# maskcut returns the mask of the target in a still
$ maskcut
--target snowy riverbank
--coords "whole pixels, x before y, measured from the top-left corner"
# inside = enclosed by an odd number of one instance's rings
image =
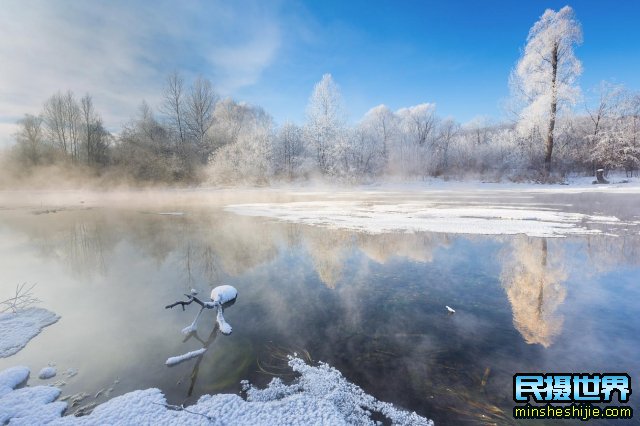
[[[300,375],[293,383],[287,385],[275,378],[265,389],[256,389],[247,382],[243,383],[246,399],[234,394],[203,395],[195,405],[184,408],[170,406],[159,389],[138,390],[122,395],[97,406],[91,414],[82,417],[64,416],[68,403],[58,400],[62,391],[56,386],[26,386],[30,373],[29,368],[22,366],[13,367],[0,372],[0,424],[32,425],[37,424],[68,425],[90,425],[107,424],[136,425],[174,424],[191,425],[229,425],[318,424],[375,424],[371,417],[374,412],[384,416],[397,425],[433,425],[431,421],[416,414],[399,410],[390,404],[379,401],[345,379],[339,371],[323,363],[311,367],[299,358],[291,357],[288,365]],[[56,322],[59,316],[45,309],[32,307],[16,312],[0,314],[0,356],[7,357],[18,352],[45,327]],[[55,376],[55,368],[45,368],[38,375],[43,381]]]
[[[316,366],[310,366],[300,359],[291,357],[288,365],[301,376],[288,385],[276,378],[264,389],[257,389],[245,382],[246,400],[234,394],[203,395],[196,404],[183,409],[166,405],[166,400],[160,389],[150,389],[131,392],[113,399],[96,407],[91,414],[83,417],[62,416],[68,404],[56,401],[60,394],[60,389],[50,386],[19,387],[28,380],[29,370],[25,367],[16,367],[0,372],[0,423],[4,424],[11,420],[11,424],[90,425],[106,424],[139,425],[173,424],[190,425],[260,425],[293,424],[371,425],[376,424],[372,417],[373,413],[384,416],[396,425],[433,425],[432,421],[418,415],[397,409],[391,404],[379,401],[345,379],[339,371],[323,363]]]

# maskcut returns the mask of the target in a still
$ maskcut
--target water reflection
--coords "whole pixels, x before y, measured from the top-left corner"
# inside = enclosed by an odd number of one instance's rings
[[[640,348],[634,337],[639,327],[608,314],[589,323],[591,340],[580,340],[579,330],[603,300],[615,302],[619,290],[631,295],[639,272],[640,235],[555,239],[476,237],[440,234],[363,234],[236,216],[216,208],[186,207],[182,216],[157,215],[163,207],[149,206],[141,210],[97,208],[36,215],[20,210],[0,212],[0,269],[5,273],[0,292],[18,282],[39,282],[39,299],[63,317],[12,359],[0,359],[0,369],[20,363],[37,370],[52,360],[61,368],[77,367],[81,373],[63,389],[63,393],[95,393],[119,376],[121,381],[113,395],[140,388],[161,387],[171,403],[190,403],[206,392],[239,392],[242,378],[262,386],[275,375],[288,375],[284,355],[291,347],[309,359],[328,361],[369,393],[438,420],[440,424],[473,423],[484,415],[500,422],[499,410],[509,410],[512,373],[516,371],[538,371],[541,363],[554,368],[562,358],[563,371],[605,369],[640,371],[632,355]],[[236,286],[243,300],[227,312],[234,329],[232,336],[217,339],[214,316],[202,316],[201,334],[183,341],[178,331],[193,318],[194,312],[164,311],[165,304],[193,288],[205,293],[222,282]],[[163,365],[168,357],[203,347],[209,348],[202,356],[170,369]],[[614,336],[619,347],[626,349],[614,359],[603,336]],[[628,302],[620,318],[636,318],[640,309]],[[574,353],[577,346],[585,353],[578,359],[565,355]],[[446,315],[445,305],[455,307],[456,315]],[[578,337],[560,338],[565,333]]]
[[[420,233],[418,234],[383,234],[379,235],[361,234],[357,235],[357,246],[366,256],[380,264],[384,264],[394,257],[405,258],[412,261],[421,262],[433,262],[434,252],[438,247],[448,247],[450,239],[448,234],[430,234]]]
[[[186,343],[189,339],[193,338],[202,344],[202,347],[208,350],[209,348],[215,340],[218,334],[219,326],[216,324],[213,329],[209,334],[209,335],[205,341],[199,336],[197,331],[191,332],[184,338],[183,343]],[[197,356],[190,375],[190,384],[187,393],[187,398],[192,396],[197,380],[200,369],[200,365],[204,357],[204,353],[198,356]],[[191,358],[188,362],[193,362]]]
[[[509,252],[510,259],[505,261],[501,279],[512,308],[514,326],[519,331],[526,342],[530,344],[540,344],[545,347],[549,347],[561,332],[563,323],[563,318],[557,311],[566,298],[566,290],[562,283],[568,278],[562,267],[564,263],[561,250],[554,250],[550,255],[549,250],[549,244],[546,238],[537,239],[521,237],[514,239],[510,245]]]
[[[315,269],[321,281],[330,289],[335,289],[338,282],[342,277],[345,260],[349,254],[349,249],[353,239],[349,233],[342,231],[327,231],[323,229],[314,227],[309,227],[304,230],[303,237],[306,249],[313,263]]]

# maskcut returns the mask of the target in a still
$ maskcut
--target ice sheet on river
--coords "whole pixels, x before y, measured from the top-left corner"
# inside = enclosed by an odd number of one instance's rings
[[[52,312],[42,308],[31,307],[17,312],[0,313],[0,358],[10,356],[16,353],[24,347],[33,338],[40,333],[43,328],[56,322],[60,317]]]
[[[380,413],[398,425],[433,425],[432,421],[413,413],[400,410],[388,403],[379,401],[345,379],[339,371],[323,363],[316,366],[308,365],[299,358],[290,358],[289,366],[301,375],[292,383],[288,385],[276,378],[264,389],[257,389],[245,382],[246,400],[235,394],[204,395],[197,403],[183,410],[167,409],[164,394],[158,389],[138,390],[115,398],[95,408],[91,414],[83,417],[61,416],[66,403],[54,402],[61,391],[54,387],[38,386],[12,390],[27,379],[30,370],[24,367],[18,367],[0,372],[0,423],[5,423],[10,419],[13,424],[38,424],[47,423],[55,425],[135,424],[140,425],[176,424],[193,425],[228,425],[320,424],[343,425],[352,424],[373,425],[372,412]]]
[[[373,234],[395,232],[430,232],[491,235],[505,235],[524,234],[535,237],[560,237],[568,235],[602,233],[600,229],[593,228],[621,224],[618,218],[611,216],[588,215],[532,206],[498,206],[490,205],[456,206],[426,202],[384,203],[376,203],[361,201],[332,201],[238,204],[226,206],[225,210],[241,215],[274,218],[279,220],[338,229],[345,229]]]

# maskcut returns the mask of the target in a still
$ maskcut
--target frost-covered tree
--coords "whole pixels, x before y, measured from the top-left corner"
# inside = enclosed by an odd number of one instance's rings
[[[41,116],[26,114],[22,119],[18,121],[19,129],[16,135],[17,148],[19,160],[25,166],[34,166],[41,163],[45,148],[44,134],[42,125],[43,121]]]
[[[581,28],[571,7],[566,6],[556,12],[548,8],[530,30],[523,53],[511,75],[511,84],[514,94],[524,105],[519,114],[519,130],[524,134],[531,134],[533,128],[537,127],[544,140],[544,167],[546,175],[550,172],[552,155],[554,144],[554,132],[558,114],[564,107],[574,104],[580,93],[576,81],[582,70],[581,64],[574,54],[574,47],[582,42]]]
[[[333,147],[332,156],[333,160],[332,171],[332,175],[354,182],[378,174],[381,169],[381,151],[375,139],[371,138],[369,134],[360,127],[347,129],[341,133]]]
[[[171,131],[155,118],[153,112],[147,103],[143,102],[140,107],[138,115],[128,123],[120,133],[117,144],[112,148],[112,154],[115,165],[126,175],[140,181],[158,181],[171,182],[181,175],[179,160],[175,152],[175,146],[171,135]]]
[[[300,127],[290,122],[286,122],[278,131],[276,136],[273,157],[275,174],[286,176],[287,179],[292,180],[301,173],[305,158],[305,149],[303,139],[303,132]]]
[[[587,108],[587,112],[593,125],[593,129],[592,134],[596,138],[602,127],[606,127],[609,120],[616,115],[617,109],[621,106],[624,89],[622,85],[618,85],[604,81],[600,83],[598,90],[598,101],[594,108]]]
[[[209,178],[212,183],[229,183],[240,182],[265,184],[272,175],[273,133],[273,119],[262,109],[228,99],[220,102],[216,108],[216,119],[213,129],[224,132],[224,144],[215,151],[208,172]]]
[[[366,113],[359,125],[360,130],[368,140],[370,149],[376,154],[377,158],[373,158],[374,162],[373,166],[376,173],[384,173],[388,171],[390,151],[398,134],[398,120],[396,115],[385,105],[380,105],[373,108]]]
[[[629,145],[633,150],[632,158],[628,158],[624,166],[627,172],[632,174],[635,169],[636,177],[640,168],[640,93],[636,92],[628,95],[626,104],[627,108],[626,122],[627,120],[626,131],[626,137]]]
[[[91,166],[104,165],[107,160],[107,147],[109,143],[110,135],[104,127],[100,115],[95,109],[91,95],[87,93],[80,101],[80,113],[81,131],[82,135],[81,139],[84,146],[83,152],[86,154],[86,164]]]
[[[52,96],[45,102],[43,110],[43,117],[47,136],[52,143],[63,153],[69,155],[74,163],[79,159],[80,151],[80,108],[72,92],[68,91],[64,94],[59,92]]]
[[[251,114],[251,109],[246,103],[239,103],[230,98],[226,98],[216,103],[213,115],[213,124],[209,131],[216,149],[223,147],[227,145],[236,143],[241,132],[248,121]]]
[[[183,150],[187,140],[186,115],[184,80],[182,76],[177,72],[173,72],[167,78],[163,93],[163,101],[161,106],[161,110],[164,114],[171,129],[174,131],[179,149]]]
[[[305,137],[310,148],[314,150],[318,169],[323,174],[327,174],[332,171],[333,162],[332,156],[345,128],[345,114],[341,95],[337,85],[330,74],[325,74],[315,86],[308,103],[307,110],[307,122],[305,128]]]
[[[460,129],[459,124],[454,119],[449,117],[439,123],[435,146],[438,157],[438,163],[435,172],[438,175],[445,173],[449,169],[450,163],[450,150],[452,143]]]
[[[399,109],[396,113],[399,122],[400,134],[399,142],[396,146],[396,161],[399,161],[402,174],[418,176],[427,176],[435,167],[433,153],[434,132],[436,120],[435,109],[435,104],[426,103]]]
[[[640,166],[640,95],[626,92],[622,93],[615,103],[610,106],[611,111],[608,120],[601,126],[597,133],[591,136],[593,143],[590,153],[595,166],[609,169],[624,168],[627,173],[637,170]]]
[[[197,154],[202,164],[207,163],[214,150],[213,142],[208,132],[213,124],[215,106],[219,97],[215,92],[209,80],[199,76],[192,84],[189,92],[186,97],[185,114],[185,122],[189,135],[193,140]]]

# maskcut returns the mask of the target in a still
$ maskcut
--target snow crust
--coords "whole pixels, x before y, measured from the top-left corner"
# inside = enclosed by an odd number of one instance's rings
[[[10,356],[16,353],[20,350],[45,327],[58,321],[60,317],[54,313],[43,308],[32,307],[13,313],[0,313],[0,358]]]
[[[276,378],[264,389],[257,389],[247,383],[243,383],[247,396],[246,400],[235,394],[204,395],[195,404],[182,410],[166,406],[166,399],[159,389],[139,390],[122,395],[96,407],[91,414],[81,417],[61,416],[67,404],[63,402],[54,402],[61,392],[58,388],[46,386],[25,387],[17,390],[12,390],[27,379],[30,370],[22,366],[0,372],[0,423],[22,424],[87,425],[107,424],[114,425],[229,425],[249,425],[253,426],[282,424],[299,425],[317,424],[346,425],[373,425],[377,423],[371,418],[373,412],[380,413],[397,425],[432,426],[433,422],[416,414],[397,409],[391,404],[379,401],[345,379],[339,371],[322,362],[316,366],[307,365],[300,358],[290,358],[289,366],[301,375],[289,385]]]
[[[600,230],[587,228],[586,224],[608,225],[621,223],[618,218],[611,216],[601,216],[557,211],[547,208],[504,206],[445,206],[430,202],[380,203],[375,204],[363,201],[344,201],[330,200],[326,201],[275,203],[238,204],[226,206],[225,210],[241,215],[267,217],[292,222],[338,229],[345,229],[375,234],[395,232],[429,232],[471,234],[500,235],[524,234],[536,237],[560,237],[568,235],[601,233]]]
[[[41,369],[38,375],[39,378],[43,380],[49,379],[56,376],[57,372],[55,368],[48,366],[50,367],[45,367]]]
[[[166,361],[166,366],[172,366],[193,358],[197,357],[203,354],[208,349],[204,348],[196,350],[177,356],[168,358]]]

